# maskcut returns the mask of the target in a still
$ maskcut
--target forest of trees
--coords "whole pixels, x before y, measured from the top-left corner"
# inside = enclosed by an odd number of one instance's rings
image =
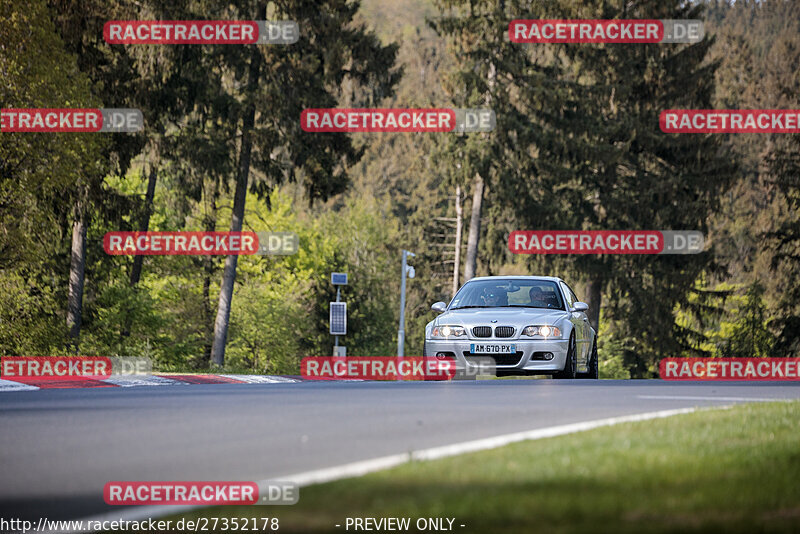
[[[456,190],[463,192],[462,282],[472,276],[506,274],[556,275],[571,281],[599,327],[600,377],[653,377],[660,358],[679,356],[797,356],[800,334],[800,136],[785,134],[664,134],[657,122],[661,109],[800,108],[800,2],[790,0],[685,2],[678,0],[539,2],[515,0],[232,0],[6,0],[0,4],[0,104],[5,108],[128,107],[142,109],[146,128],[138,134],[0,133],[0,355],[90,355],[149,356],[160,370],[198,370],[220,365],[229,370],[296,374],[301,357],[331,354],[327,304],[336,297],[329,273],[347,271],[348,334],[342,341],[351,355],[393,355],[399,314],[400,250],[413,250],[417,276],[408,283],[405,354],[421,354],[425,323],[434,318],[429,304],[452,297],[453,228]],[[492,133],[310,134],[300,130],[300,111],[312,107],[491,107],[498,123]],[[709,249],[698,255],[515,256],[507,248],[508,233],[518,229],[701,230]],[[587,45],[520,45],[507,41],[508,21],[519,18],[582,19],[704,19],[706,37],[697,44]],[[300,236],[300,251],[293,256],[110,256],[103,251],[102,236],[110,230],[243,230],[293,231]],[[288,46],[108,45],[102,38],[106,20],[294,20],[302,30],[299,42]]]

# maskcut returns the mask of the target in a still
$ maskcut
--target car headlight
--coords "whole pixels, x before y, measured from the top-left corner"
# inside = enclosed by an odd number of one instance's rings
[[[539,325],[526,326],[522,331],[522,335],[533,337],[534,336],[540,336],[546,338],[560,338],[562,334],[560,328],[553,326]]]
[[[441,326],[436,326],[432,328],[431,334],[433,338],[439,338],[441,339],[445,338],[466,336],[466,332],[465,328],[461,326],[447,325]]]

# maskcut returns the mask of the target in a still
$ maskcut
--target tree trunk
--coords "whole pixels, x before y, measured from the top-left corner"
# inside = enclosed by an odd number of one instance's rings
[[[86,248],[86,212],[84,199],[79,199],[77,207],[72,232],[71,256],[69,278],[67,319],[66,321],[72,346],[77,353],[79,345],[79,339],[82,320],[82,302],[85,278]]]
[[[481,223],[481,211],[482,207],[484,183],[480,174],[477,174],[473,186],[473,195],[471,216],[468,237],[465,264],[464,280],[467,281],[474,277],[476,273],[477,258]]]
[[[457,184],[456,191],[455,207],[456,215],[456,227],[455,246],[454,267],[453,274],[452,295],[454,297],[459,287],[460,263],[461,257],[461,247],[463,220],[462,195],[461,186]]]
[[[473,193],[472,210],[469,229],[466,256],[464,280],[467,281],[476,276],[478,249],[480,236],[481,216],[483,198],[484,182],[482,177],[479,173],[476,174],[473,186]],[[487,80],[488,90],[484,96],[485,105],[490,109],[492,106],[492,92],[494,89],[496,81],[496,68],[493,62],[489,63],[489,71],[487,75]],[[482,134],[485,139],[487,134]],[[500,8],[504,10],[504,4]]]
[[[214,273],[214,257],[209,255],[203,258],[204,268],[203,291],[204,321],[205,338],[203,359],[202,366],[206,367],[210,364],[213,344],[214,317],[210,294],[211,280]],[[208,232],[212,232],[216,230],[217,215],[217,203],[219,194],[218,181],[214,180],[212,186],[212,192],[209,213],[204,222],[204,229]]]
[[[231,231],[239,233],[242,229],[251,159],[252,141],[252,131],[254,126],[255,110],[255,103],[251,100],[245,110],[243,120],[239,162],[231,223]],[[224,357],[235,278],[238,259],[238,255],[230,255],[226,257],[214,330],[214,339],[211,356],[213,364],[221,367],[224,363]],[[262,58],[258,47],[252,46],[246,94],[252,98],[258,88]],[[255,20],[264,20],[266,16],[266,8],[262,5],[259,9],[259,14]]]
[[[144,212],[138,228],[139,232],[147,232],[149,229],[149,221],[151,216],[154,199],[155,188],[157,180],[157,169],[158,165],[151,162],[149,175],[147,189],[144,201]],[[129,280],[130,287],[135,288],[140,280],[143,265],[144,255],[136,255],[134,257]],[[127,310],[122,335],[124,337],[129,337],[131,328],[132,320],[130,310]],[[158,158],[154,158],[157,162]]]
[[[599,331],[599,320],[602,295],[603,279],[602,275],[597,274],[592,276],[587,285],[586,292],[587,303],[589,306],[587,313],[591,326],[597,331]]]
[[[155,164],[151,163],[145,200],[144,212],[139,227],[139,232],[147,232],[149,229],[149,222],[151,217],[157,178],[157,159]],[[144,255],[134,255],[133,264],[130,275],[130,286],[135,287],[139,282],[142,270]]]

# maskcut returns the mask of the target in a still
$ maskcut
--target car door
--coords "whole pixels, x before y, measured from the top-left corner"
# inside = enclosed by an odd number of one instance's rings
[[[583,312],[576,312],[570,311],[570,320],[575,327],[576,339],[577,359],[578,365],[582,366],[587,364],[589,355],[591,338],[588,316]],[[570,310],[578,300],[575,294],[566,283],[561,282],[562,289],[568,306]]]

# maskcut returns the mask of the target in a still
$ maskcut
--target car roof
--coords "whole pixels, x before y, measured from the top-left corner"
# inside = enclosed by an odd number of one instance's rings
[[[473,281],[488,280],[509,279],[532,280],[540,280],[556,282],[563,281],[560,277],[543,276],[523,275],[501,275],[499,276],[494,276],[476,277],[469,280],[467,282]]]

